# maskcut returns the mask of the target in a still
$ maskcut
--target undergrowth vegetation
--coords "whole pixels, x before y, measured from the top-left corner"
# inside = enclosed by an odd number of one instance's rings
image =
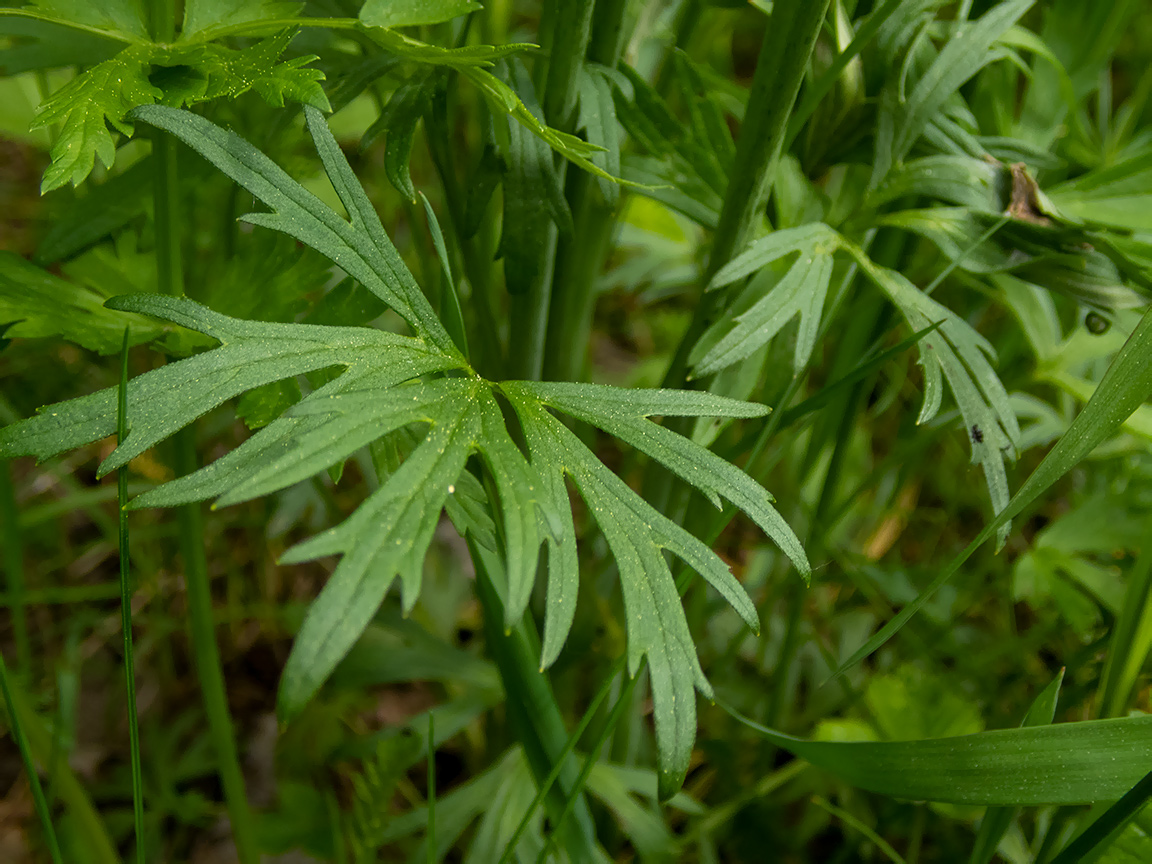
[[[1147,670],[1152,637],[1152,145],[1152,13],[1143,2],[1058,0],[668,0],[425,0],[41,0],[0,4],[0,374],[3,714],[12,756],[0,762],[5,861],[468,861],[1123,862],[1152,860],[1152,721]]]

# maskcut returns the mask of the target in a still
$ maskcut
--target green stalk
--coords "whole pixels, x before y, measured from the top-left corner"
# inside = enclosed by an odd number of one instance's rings
[[[537,858],[537,864],[547,861],[550,849],[554,847],[557,839],[564,828],[567,819],[579,802],[581,793],[605,743],[616,727],[625,710],[631,705],[633,693],[640,676],[640,668],[635,675],[627,678],[620,694],[612,709],[600,734],[593,746],[586,756],[574,786],[574,791],[569,793],[559,817],[554,820],[553,827],[548,840]]]
[[[692,347],[714,318],[725,292],[704,292],[713,276],[741,249],[760,216],[768,198],[788,128],[788,122],[814,46],[831,0],[822,0],[782,2],[775,3],[761,48],[743,124],[739,134],[735,158],[711,251],[699,285],[697,309],[664,378],[664,386],[678,388],[686,382],[688,357]]]
[[[126,506],[128,502],[128,487],[127,466],[121,466],[117,471],[119,538],[119,560],[121,599],[121,610],[130,751],[136,855],[138,864],[145,864],[143,789],[140,744],[134,677],[134,659],[132,621],[132,589],[130,584],[129,535]],[[127,379],[129,330],[126,326],[123,338],[117,416],[117,444],[122,443],[128,435],[127,416]]]
[[[10,686],[5,661],[0,653],[0,685],[8,718],[10,731],[17,745],[33,796],[34,805],[42,826],[44,837],[54,864],[62,864],[62,858],[44,793],[42,789],[30,746]]]
[[[3,560],[8,592],[5,600],[11,611],[13,635],[16,646],[17,661],[16,672],[22,678],[27,679],[30,671],[31,649],[27,626],[26,609],[27,598],[25,588],[21,537],[15,491],[12,480],[10,464],[6,460],[0,468],[0,536],[3,542]]]
[[[558,778],[564,765],[594,718],[597,710],[607,696],[617,676],[625,670],[626,659],[622,654],[605,679],[600,689],[589,704],[580,722],[570,735],[562,752],[545,779],[539,786],[537,793],[529,807],[525,812],[511,838],[508,842],[498,864],[510,864],[520,838],[530,823],[533,816]],[[600,739],[600,744],[608,736],[605,732]]]
[[[577,824],[564,832],[565,849],[574,862],[592,862],[601,860],[595,830],[587,803],[577,783],[577,767],[574,759],[563,757],[568,738],[561,711],[556,701],[546,674],[539,668],[539,645],[531,630],[528,616],[508,633],[503,630],[504,608],[494,574],[500,571],[500,561],[475,544],[469,535],[467,542],[476,570],[476,592],[482,608],[487,646],[500,673],[507,697],[506,708],[510,722],[523,749],[538,786],[543,788],[556,763],[563,762],[559,775],[559,788],[546,795],[544,804],[554,825],[563,811],[566,797],[573,794],[578,798],[575,811]]]
[[[605,201],[599,193],[596,179],[581,170],[570,177],[568,199],[573,215],[574,229],[572,235],[559,240],[553,278],[543,375],[547,380],[581,380],[586,362],[596,298],[596,284],[615,229],[615,205]],[[588,61],[614,68],[621,52],[623,19],[626,6],[625,0],[600,0],[595,8],[587,54]]]
[[[490,256],[484,256],[478,237],[465,237],[463,229],[466,197],[461,187],[450,148],[451,136],[448,129],[446,103],[438,98],[432,109],[425,114],[425,138],[432,161],[440,178],[445,197],[448,230],[455,239],[455,247],[460,250],[464,275],[471,288],[471,307],[478,318],[471,343],[475,348],[471,357],[472,366],[490,379],[498,380],[504,376],[505,361],[500,340],[500,330],[493,304]]]
[[[511,295],[509,299],[510,331],[508,364],[510,377],[526,380],[540,380],[542,376],[552,288],[552,277],[557,245],[558,231],[556,225],[550,221],[547,238],[540,252],[537,274],[528,291],[522,295]],[[565,166],[561,165],[557,171],[563,176]]]
[[[545,120],[550,126],[569,133],[574,126],[578,78],[591,35],[594,6],[594,0],[566,0],[558,4],[554,30],[561,38],[552,40],[551,50],[542,105]]]
[[[574,123],[578,78],[590,37],[594,0],[566,0],[555,4],[554,18],[549,22],[542,21],[542,35],[549,33],[561,34],[561,38],[551,39],[551,54],[547,61],[542,107],[546,124],[565,132],[571,132]],[[552,222],[545,242],[539,251],[537,275],[526,294],[510,297],[510,372],[512,376],[529,380],[539,380],[543,373],[546,340],[552,303],[553,273],[557,259],[558,230]],[[564,183],[567,162],[563,162],[557,167],[560,183]]]

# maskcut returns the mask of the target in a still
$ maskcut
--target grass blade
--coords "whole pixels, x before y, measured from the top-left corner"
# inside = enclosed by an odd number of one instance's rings
[[[15,704],[9,682],[7,667],[0,653],[0,682],[11,733],[17,744],[33,797],[34,805],[42,825],[45,839],[54,864],[62,864],[63,861],[48,808],[47,802],[42,789],[25,732]]]
[[[1152,759],[1152,716],[1078,722],[997,730],[962,736],[905,741],[827,742],[796,738],[758,724],[718,701],[725,711],[778,746],[861,789],[902,799],[993,806],[1038,806],[1052,804],[1082,804],[1119,797],[1137,784]]]
[[[138,864],[145,864],[143,788],[139,732],[136,702],[132,621],[132,590],[130,579],[129,531],[126,507],[128,502],[128,488],[127,465],[117,468],[120,585],[121,593],[121,612],[130,750],[136,856]],[[128,434],[127,411],[127,377],[129,338],[129,327],[124,330],[118,392],[117,443],[123,442]]]
[[[1083,860],[1140,811],[1152,796],[1152,772],[1149,772],[1118,801],[1107,810],[1056,857],[1051,864],[1074,864]]]

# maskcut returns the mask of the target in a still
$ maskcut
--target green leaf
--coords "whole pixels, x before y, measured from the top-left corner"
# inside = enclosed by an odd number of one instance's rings
[[[432,426],[426,438],[381,488],[374,493],[342,524],[290,549],[281,559],[289,564],[337,553],[344,556],[306,616],[284,670],[278,700],[278,714],[287,721],[300,711],[371,620],[395,577],[400,576],[405,610],[412,608],[419,593],[423,558],[454,480],[459,476],[479,434],[481,418],[475,400],[480,383],[472,379],[444,379],[428,387],[431,396],[424,406]]]
[[[579,69],[577,129],[584,131],[589,142],[603,150],[590,155],[591,161],[609,175],[618,177],[621,171],[619,133],[611,84],[606,74],[593,65],[583,64]],[[597,189],[606,206],[614,207],[619,197],[619,189],[617,184],[602,177],[597,177]]]
[[[967,156],[951,155],[933,155],[910,161],[892,171],[868,196],[868,205],[877,208],[886,203],[909,196],[924,196],[988,213],[999,213],[1006,209],[1008,197],[1006,188],[1010,182],[1009,172],[1003,166]]]
[[[543,409],[541,402],[606,430],[658,460],[718,502],[719,494],[743,508],[789,556],[806,578],[810,569],[798,541],[769,503],[769,494],[739,470],[704,448],[646,419],[651,414],[675,415],[760,416],[765,408],[695,391],[628,391],[603,386],[558,383],[510,382],[500,386],[519,415],[534,465],[539,464],[557,499],[564,485],[553,466],[558,464],[572,478],[603,531],[619,567],[628,618],[629,669],[634,676],[646,656],[651,674],[659,758],[659,795],[665,800],[682,785],[695,735],[695,689],[712,694],[698,662],[676,588],[662,550],[672,551],[716,588],[754,630],[758,625],[755,609],[727,567],[708,547],[639,498],[623,481],[605,468],[569,429]],[[549,579],[557,582],[558,602],[564,603],[564,591],[572,591],[573,572],[563,570]],[[552,633],[571,622],[567,608],[550,619],[549,648],[560,638]],[[572,535],[566,528],[558,545],[562,546]],[[561,568],[575,565],[560,559]]]
[[[496,113],[507,115],[545,143],[554,151],[582,169],[601,178],[620,183],[629,183],[624,179],[610,175],[595,164],[590,158],[603,149],[574,135],[558,131],[544,124],[542,120],[522,102],[516,91],[492,74],[474,65],[458,66],[458,71],[477,86],[489,107]]]
[[[286,410],[300,400],[302,395],[299,384],[293,377],[262,385],[245,393],[240,399],[237,405],[237,416],[241,418],[250,430],[260,429],[272,422]]]
[[[195,37],[197,41],[211,38],[211,31],[265,20],[291,18],[297,14],[304,4],[300,2],[282,2],[278,0],[185,0],[182,26],[179,41],[188,41]]]
[[[217,44],[177,47],[157,56],[154,62],[189,67],[195,78],[182,88],[166,92],[162,103],[176,107],[225,96],[233,98],[254,89],[268,104],[283,108],[286,98],[327,111],[331,108],[319,83],[325,76],[320,70],[304,67],[318,58],[314,55],[301,56],[282,62],[277,62],[295,36],[295,30],[286,30],[247,48],[237,51]]]
[[[482,5],[474,0],[366,0],[359,15],[361,22],[366,25],[388,28],[438,24],[481,9]]]
[[[162,335],[164,328],[147,319],[104,308],[104,297],[93,291],[41,269],[12,253],[0,251],[0,322],[9,326],[4,335],[6,339],[58,336],[104,355],[119,351],[124,328],[131,325],[133,345]]]
[[[62,127],[52,150],[52,160],[40,188],[43,193],[69,182],[76,186],[91,173],[96,156],[109,168],[115,159],[115,144],[108,126],[123,135],[132,136],[135,127],[127,115],[134,107],[162,102],[177,106],[225,96],[233,98],[253,89],[272,105],[283,106],[287,97],[326,110],[329,104],[318,82],[325,76],[319,70],[303,68],[316,57],[301,57],[277,64],[295,32],[288,30],[241,51],[217,45],[163,46],[149,44],[133,45],[69,81],[39,106],[33,128]]]
[[[69,23],[84,25],[140,40],[147,40],[149,36],[143,0],[102,0],[95,2],[88,0],[37,0],[27,8],[33,11]]]
[[[383,230],[380,220],[318,110],[306,107],[308,126],[329,176],[352,221],[342,219],[248,142],[193,114],[158,106],[137,109],[133,116],[173,133],[272,209],[272,213],[254,213],[244,217],[248,222],[284,232],[325,255],[387,304],[421,334],[439,348],[455,352],[454,344]]]
[[[981,464],[995,513],[999,514],[1008,506],[1009,495],[1005,458],[1014,458],[1020,446],[1021,432],[1006,391],[990,362],[996,356],[991,344],[961,318],[917,288],[900,273],[876,265],[854,246],[849,243],[846,248],[853,254],[865,274],[889,296],[915,332],[941,320],[938,337],[934,336],[919,341],[919,361],[925,376],[925,396],[917,422],[924,423],[936,416],[942,403],[942,377],[946,379],[963,417],[972,452],[972,462]],[[999,525],[998,542],[1002,545],[1011,529],[1007,521]]]
[[[77,186],[92,171],[97,155],[106,168],[111,166],[115,158],[115,146],[108,124],[123,135],[130,136],[134,126],[124,116],[135,106],[154,103],[164,94],[149,82],[151,48],[144,46],[132,46],[74,78],[58,90],[39,107],[32,128],[62,127],[52,149],[52,162],[45,174],[41,187],[42,194],[70,182]]]
[[[74,195],[67,208],[50,226],[39,243],[34,258],[37,263],[45,266],[70,257],[111,234],[145,211],[152,194],[152,183],[155,170],[149,156],[129,168],[99,184],[89,184],[86,195]]]
[[[651,415],[674,416],[759,417],[767,413],[766,407],[702,392],[669,390],[626,390],[599,385],[563,383],[534,383],[518,385],[546,404],[604,430],[630,444],[664,465],[702,492],[719,508],[721,497],[726,498],[746,513],[785,552],[804,578],[810,575],[809,565],[799,541],[770,504],[772,496],[741,470],[697,444],[647,419]],[[743,594],[732,587],[725,589],[717,586],[752,627],[756,628],[755,615],[742,603]],[[720,576],[723,585],[729,581]]]
[[[824,223],[811,223],[793,228],[775,231],[751,243],[738,255],[716,273],[708,287],[710,291],[729,285],[759,270],[765,265],[786,255],[798,252],[831,252],[839,248],[841,240],[838,234]]]
[[[736,302],[733,316],[720,320],[705,332],[689,359],[694,365],[694,376],[700,377],[714,373],[748,357],[768,342],[796,315],[800,317],[792,367],[797,374],[805,367],[814,349],[824,301],[832,273],[833,255],[825,253],[809,254],[803,251],[785,276],[777,281],[769,268],[765,268],[748,286]]]
[[[505,282],[509,294],[524,296],[541,277],[541,269],[546,262],[545,254],[552,222],[571,232],[571,217],[547,143],[509,115],[506,151],[504,155],[502,240],[500,250],[504,262]],[[535,97],[532,81],[522,63],[512,61],[511,74],[521,98],[527,101],[526,110],[534,117],[541,113]]]
[[[508,625],[520,619],[532,591],[540,542],[549,543],[549,579],[544,662],[554,661],[571,625],[578,578],[575,528],[564,475],[570,475],[598,520],[619,563],[628,615],[629,661],[634,674],[647,657],[653,682],[662,797],[668,798],[683,782],[695,735],[695,688],[709,694],[664,551],[672,552],[702,575],[755,629],[756,609],[724,562],[702,542],[650,506],[605,466],[547,409],[549,405],[611,431],[686,478],[717,503],[722,495],[746,511],[808,575],[803,550],[771,505],[768,492],[721,458],[647,419],[653,415],[761,417],[766,407],[691,391],[632,391],[600,386],[485,381],[473,373],[395,251],[319,111],[305,108],[307,123],[327,173],[351,220],[343,220],[251,145],[198,116],[163,106],[145,106],[132,116],[173,133],[272,208],[247,219],[297,238],[317,250],[397,311],[414,332],[409,336],[363,327],[247,321],[220,314],[187,299],[150,294],[122,296],[107,302],[110,309],[149,315],[204,334],[220,346],[145,373],[129,383],[126,394],[132,429],[99,469],[112,471],[229,399],[247,393],[266,418],[275,411],[259,388],[323,370],[325,382],[230,452],[205,468],[148,491],[130,506],[168,506],[214,497],[224,506],[275,492],[341,463],[364,445],[373,445],[383,484],[342,523],[293,547],[283,557],[285,564],[336,554],[342,558],[302,625],[283,676],[277,709],[286,720],[300,711],[367,626],[393,582],[400,580],[403,608],[410,611],[420,591],[423,559],[443,509],[486,549],[497,550]],[[45,457],[97,440],[113,432],[116,415],[115,388],[43,409],[36,417],[0,429],[0,458],[22,455]],[[524,456],[507,428],[496,389],[513,405],[530,455]],[[489,495],[465,466],[475,453],[485,469]],[[388,460],[387,444],[415,442],[405,459]],[[343,303],[334,318],[343,320],[362,306]]]
[[[983,816],[969,860],[969,864],[988,864],[994,855],[1001,839],[1008,830],[1018,811],[1011,807],[992,807],[987,810]],[[1053,723],[1058,698],[1064,675],[1063,667],[1051,683],[1035,698],[1024,718],[1021,725],[1025,727],[1045,726]]]
[[[410,175],[409,164],[416,125],[430,105],[434,84],[430,76],[422,76],[403,84],[395,90],[378,118],[365,132],[361,142],[361,148],[366,148],[382,133],[387,133],[384,165],[386,174],[393,187],[410,201],[416,201],[416,194]]]
[[[336,328],[307,325],[246,322],[215,313],[191,301],[155,295],[131,295],[108,302],[110,308],[159,317],[220,340],[221,347],[174,364],[170,364],[134,378],[128,388],[128,411],[133,424],[129,437],[102,463],[101,474],[111,472],[224,401],[258,386],[298,374],[337,365],[362,368],[366,350],[396,365],[394,374],[418,375],[434,369],[452,368],[456,363],[416,340],[366,328]],[[0,449],[10,455],[34,455],[42,459],[113,434],[115,417],[115,387],[88,396],[42,409],[38,416],[0,431]]]
[[[10,44],[0,50],[0,76],[12,76],[26,71],[57,68],[71,65],[90,66],[108,59],[123,47],[122,43],[51,21],[3,15],[0,8],[0,36],[11,37]]]
[[[778,746],[831,773],[857,788],[906,800],[924,800],[962,804],[998,806],[1034,806],[1089,803],[1118,798],[1143,777],[1152,758],[1152,716],[1025,727],[952,737],[896,742],[828,742],[799,739],[767,728],[725,708],[730,714]]]
[[[901,162],[931,122],[938,116],[946,101],[970,78],[988,63],[1000,56],[994,48],[996,42],[1033,4],[1034,0],[1006,0],[995,5],[979,19],[960,26],[915,86],[899,110],[892,147],[892,162]]]

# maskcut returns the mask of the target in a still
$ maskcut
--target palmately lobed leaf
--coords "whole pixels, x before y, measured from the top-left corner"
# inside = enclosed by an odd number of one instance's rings
[[[634,675],[645,658],[651,667],[660,758],[660,793],[668,798],[683,782],[695,735],[695,690],[710,695],[664,551],[672,552],[704,577],[755,631],[757,611],[727,565],[701,541],[654,509],[598,460],[548,409],[556,409],[605,429],[677,472],[718,504],[722,496],[746,511],[808,576],[808,563],[795,536],[771,506],[771,495],[739,469],[649,419],[654,416],[763,417],[767,407],[696,391],[630,390],[593,385],[484,381],[473,372],[397,253],[318,109],[306,108],[307,123],[329,177],[350,218],[341,218],[250,144],[193,114],[154,104],[131,114],[179,137],[273,209],[247,219],[288,234],[315,248],[397,311],[412,328],[412,337],[363,327],[249,321],[222,315],[186,298],[133,294],[108,301],[108,308],[155,317],[211,336],[220,346],[140,375],[126,387],[130,431],[99,469],[110,472],[233,397],[304,373],[335,368],[340,371],[219,460],[143,495],[133,506],[167,506],[215,497],[223,505],[269,494],[341,463],[359,448],[392,436],[416,442],[406,459],[383,473],[382,485],[342,523],[295,546],[282,557],[286,564],[337,554],[341,560],[304,621],[284,672],[277,708],[284,719],[297,715],[364,631],[393,582],[400,581],[403,607],[410,610],[420,592],[424,556],[444,509],[485,548],[501,552],[507,627],[514,626],[529,605],[541,543],[549,548],[549,578],[542,663],[554,661],[569,634],[577,593],[576,533],[564,475],[571,477],[602,528],[619,565],[628,619],[630,667]],[[115,428],[116,391],[112,389],[45,408],[38,416],[0,429],[0,456],[47,456],[108,436]],[[525,456],[506,426],[497,391],[513,405],[530,452]],[[477,453],[490,482],[486,491],[465,465]]]

